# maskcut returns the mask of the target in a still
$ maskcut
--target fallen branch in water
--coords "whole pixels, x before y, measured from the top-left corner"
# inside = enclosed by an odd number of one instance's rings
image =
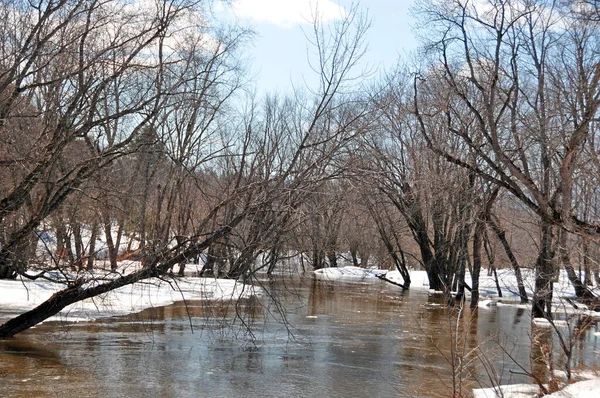
[[[402,284],[395,282],[389,279],[384,275],[381,275],[375,274],[376,277],[391,284],[401,287],[404,290],[408,290],[408,288]]]

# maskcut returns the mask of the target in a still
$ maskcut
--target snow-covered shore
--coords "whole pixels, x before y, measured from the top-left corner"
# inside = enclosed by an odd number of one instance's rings
[[[536,384],[515,384],[513,385],[507,385],[490,388],[477,389],[473,390],[473,398],[538,398],[540,389]],[[566,386],[560,390],[544,396],[546,397],[565,398],[597,398],[600,394],[600,377],[594,376],[585,380],[581,380]]]
[[[488,274],[487,270],[482,270],[479,281],[480,301],[478,305],[482,308],[505,305],[518,306],[529,309],[531,305],[521,305],[517,285],[516,277],[511,269],[497,270],[498,280],[502,296],[499,296],[494,277]],[[345,267],[325,268],[314,271],[314,277],[319,280],[347,282],[376,282],[380,280],[379,275],[399,284],[403,284],[404,280],[397,270],[389,271],[374,269],[367,269],[350,266]],[[568,279],[566,272],[562,270],[557,281],[554,285],[553,304],[555,312],[568,313],[587,313],[591,316],[600,317],[600,313],[589,311],[585,305],[579,303],[576,309],[567,299],[575,298],[575,291]],[[428,277],[425,271],[419,270],[410,270],[411,289],[429,289]],[[529,269],[521,269],[524,286],[529,298],[533,295],[535,281],[534,276],[534,271]],[[465,277],[467,284],[471,284],[471,277],[468,271]],[[469,297],[469,290],[464,292]]]
[[[261,294],[261,289],[232,280],[192,277],[174,279],[148,279],[131,285],[125,286],[95,298],[84,300],[67,307],[56,316],[47,320],[86,321],[106,317],[131,314],[152,307],[168,305],[178,301],[235,300]],[[41,279],[34,280],[23,279],[19,280],[0,280],[0,321],[33,308],[45,301],[56,292],[63,289],[65,285]],[[114,278],[116,274],[97,272],[93,275],[99,279],[91,283],[100,283],[104,279]],[[126,264],[121,264],[123,272],[130,272],[136,269],[136,265]]]

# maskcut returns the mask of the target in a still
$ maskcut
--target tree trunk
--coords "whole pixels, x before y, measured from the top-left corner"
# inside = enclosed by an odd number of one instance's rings
[[[118,226],[116,239],[114,243],[113,249],[112,258],[114,258],[114,263],[116,264],[118,260],[120,247],[121,247],[121,243],[123,234],[125,220],[123,218],[118,222]],[[111,269],[115,270],[112,267],[112,259],[111,261]]]
[[[312,257],[313,257],[312,261],[312,265],[314,269],[319,269],[324,268],[324,254],[322,250],[316,246],[314,248],[313,246]]]
[[[26,257],[29,263],[32,259],[33,259],[37,261],[37,248],[40,238],[40,236],[37,231],[32,234],[28,245],[28,249],[26,252]]]
[[[392,257],[394,260],[397,269],[404,280],[403,287],[405,290],[410,288],[411,282],[410,274],[407,268],[406,263],[406,259],[403,251],[400,248],[400,257],[394,252]]]
[[[466,262],[462,261],[459,266],[458,271],[456,275],[455,281],[456,285],[456,295],[455,297],[456,301],[460,302],[464,300],[465,284]]]
[[[0,279],[16,279],[17,274],[13,266],[13,262],[11,256],[5,254],[5,255],[1,256],[0,259]]]
[[[91,235],[89,244],[88,249],[87,262],[87,266],[86,266],[88,271],[92,271],[94,267],[95,253],[95,246],[99,227],[97,222],[95,220],[91,226]]]
[[[105,235],[105,239],[107,247],[107,252],[111,270],[114,271],[117,269],[117,257],[116,253],[115,246],[112,236],[112,225],[109,214],[104,212],[103,217],[103,224]]]
[[[206,260],[201,271],[201,276],[213,276],[214,274],[214,267],[216,260],[216,248],[215,250],[216,244],[212,244],[208,249],[206,256]]]
[[[75,266],[78,271],[83,271],[83,264],[84,250],[82,236],[81,231],[82,225],[78,222],[72,222],[71,225],[73,232],[75,247]]]
[[[184,277],[185,275],[185,266],[187,262],[187,258],[186,260],[178,264],[179,265],[178,274],[179,277]],[[176,235],[175,238],[178,245],[179,246],[183,245],[184,241],[185,241],[185,237],[180,235]]]
[[[595,298],[593,294],[577,275],[573,267],[570,262],[570,256],[567,245],[568,234],[565,230],[561,229],[558,232],[559,235],[558,240],[558,248],[560,260],[575,291],[576,297],[581,298],[590,299]]]
[[[65,289],[54,294],[47,300],[35,308],[8,321],[0,326],[0,338],[7,338],[28,329],[49,318],[55,315],[67,306],[81,300],[81,292],[79,287]]]
[[[492,276],[493,275],[498,295],[498,297],[502,298],[502,291],[499,282],[497,271],[495,264],[495,254],[493,249],[490,243],[488,234],[484,231],[484,247],[488,261],[489,265],[488,276]]]
[[[516,277],[518,290],[521,304],[528,303],[528,298],[524,284],[523,279],[518,262],[506,238],[505,231],[501,229],[497,222],[490,218],[488,222],[494,232],[500,241],[510,262]]]
[[[64,253],[60,253],[64,256],[66,256],[69,265],[71,269],[74,269],[75,261],[74,254],[73,254],[71,238],[69,233],[67,233],[66,228],[65,228],[63,232],[62,237],[64,244]]]
[[[255,247],[251,245],[244,248],[238,258],[232,262],[232,266],[226,276],[231,279],[238,279],[247,272],[251,270],[252,264],[255,259],[256,251]]]
[[[336,253],[334,250],[327,250],[327,251],[326,255],[329,262],[329,266],[332,267],[336,267],[338,266],[337,262],[337,258]]]
[[[282,248],[282,244],[278,241],[271,249],[269,252],[267,264],[267,276],[271,276],[276,266],[279,261]]]
[[[477,308],[479,297],[479,282],[482,260],[481,255],[481,251],[483,244],[483,236],[485,228],[485,214],[476,221],[476,225],[474,231],[472,247],[473,247],[473,268],[471,274],[471,280],[472,284],[470,308]]]
[[[350,251],[351,256],[353,264],[355,267],[359,267],[360,265],[358,261],[357,255],[357,251],[356,248],[351,248]]]
[[[582,238],[581,241],[581,246],[583,261],[584,275],[585,273],[584,280],[584,284],[587,286],[593,286],[592,273],[591,263],[590,259],[589,246],[587,240]]]
[[[205,248],[211,245],[215,240],[220,239],[230,233],[233,228],[244,218],[244,212],[237,216],[227,225],[222,227],[213,233],[203,241],[191,246],[181,253],[161,263],[157,262],[130,274],[116,278],[112,280],[85,288],[81,287],[85,281],[81,280],[80,282],[54,294],[47,300],[35,308],[9,320],[0,326],[0,339],[11,337],[55,315],[67,306],[76,302],[97,296],[136,282],[150,278],[165,275],[173,265],[195,256],[202,252]]]
[[[551,249],[552,235],[552,225],[545,221],[542,221],[542,229],[539,254],[536,263],[535,288],[532,303],[532,316],[535,318],[552,318],[552,313],[551,309],[553,290],[553,279],[554,275],[553,258],[554,257]]]

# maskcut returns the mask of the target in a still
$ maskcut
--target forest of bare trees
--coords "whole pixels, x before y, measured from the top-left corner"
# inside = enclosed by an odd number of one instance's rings
[[[356,6],[344,20],[322,24],[318,20],[306,34],[317,85],[297,89],[290,95],[253,96],[244,60],[244,46],[252,40],[252,32],[213,20],[209,1],[184,0],[124,2],[117,0],[3,0],[1,4],[0,91],[0,279],[47,278],[65,286],[45,303],[0,325],[0,337],[12,336],[52,316],[70,304],[149,278],[168,275],[176,264],[182,276],[186,263],[204,261],[203,274],[250,281],[259,270],[272,274],[283,259],[296,258],[306,270],[347,264],[399,269],[405,290],[411,286],[409,269],[425,269],[431,289],[441,291],[450,305],[470,291],[471,306],[478,305],[480,272],[510,267],[516,276],[521,303],[531,301],[533,316],[551,316],[552,287],[558,270],[565,270],[578,298],[593,303],[596,298],[589,287],[599,283],[600,205],[600,132],[597,128],[600,102],[600,20],[597,2],[536,0],[419,1],[415,12],[425,32],[416,61],[404,60],[395,68],[368,80],[360,68],[369,22]],[[521,273],[529,268],[535,272],[534,296],[528,298]],[[133,273],[117,273],[120,260],[140,261],[141,267]],[[98,269],[115,270],[115,277],[98,279]]]

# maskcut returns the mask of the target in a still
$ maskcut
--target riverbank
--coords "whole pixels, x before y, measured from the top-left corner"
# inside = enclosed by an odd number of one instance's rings
[[[539,387],[534,384],[516,384],[514,385],[505,385],[492,388],[476,389],[473,392],[474,398],[495,398],[499,397],[506,398],[535,398],[539,397]],[[589,379],[578,381],[572,384],[567,385],[560,390],[544,396],[546,397],[565,398],[597,398],[600,394],[600,377],[595,376]]]
[[[521,304],[516,277],[511,269],[497,270],[498,285],[493,274],[484,269],[481,273],[479,280],[479,290],[480,294],[479,307],[484,308],[506,305],[516,306],[525,309],[530,309],[531,304]],[[325,268],[314,271],[315,279],[333,282],[379,282],[381,275],[395,284],[403,284],[404,280],[397,270],[388,271],[347,266],[348,267]],[[596,318],[600,318],[600,312],[593,311],[584,304],[575,302],[576,297],[574,289],[569,280],[566,273],[563,269],[554,284],[553,305],[553,312],[567,314],[584,314]],[[410,270],[411,284],[409,289],[429,289],[427,272],[419,270]],[[535,274],[533,269],[521,269],[525,291],[530,299],[533,295],[535,282]],[[470,274],[467,270],[465,280],[468,285],[472,282]],[[465,289],[466,298],[470,297],[469,289]],[[597,287],[592,290],[599,296],[600,292]],[[541,321],[539,326],[543,326]]]
[[[148,308],[168,305],[180,301],[236,300],[262,294],[261,289],[233,280],[193,277],[181,278],[153,278],[120,288],[97,297],[81,301],[67,307],[57,315],[46,320],[76,322],[136,313]],[[65,287],[69,275],[60,275],[52,274],[50,280],[40,278],[33,280],[23,278],[16,280],[0,280],[0,322],[37,306]],[[120,274],[107,271],[97,270],[93,273],[87,273],[88,283],[100,283],[111,279]],[[140,267],[133,262],[119,263],[121,274],[132,272]],[[63,283],[57,282],[62,279]]]

